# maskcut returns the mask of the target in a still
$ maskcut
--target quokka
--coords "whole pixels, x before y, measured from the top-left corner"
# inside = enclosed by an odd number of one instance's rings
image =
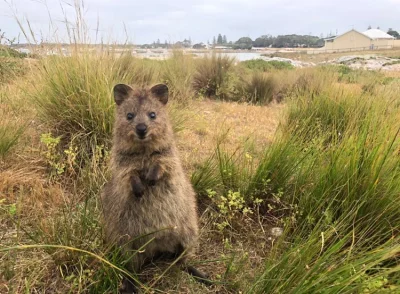
[[[168,100],[168,87],[162,83],[149,88],[134,89],[126,84],[118,84],[113,89],[116,106],[116,113],[111,156],[111,179],[104,187],[102,193],[103,214],[107,241],[116,244],[122,248],[122,252],[132,258],[128,268],[138,273],[144,265],[160,256],[176,258],[180,257],[179,262],[183,268],[199,280],[208,284],[206,275],[194,268],[187,265],[187,259],[195,252],[198,242],[199,229],[196,199],[194,191],[183,170],[175,143],[172,128],[168,118],[166,107]],[[136,291],[137,287],[130,281],[125,278],[123,286],[125,293]]]

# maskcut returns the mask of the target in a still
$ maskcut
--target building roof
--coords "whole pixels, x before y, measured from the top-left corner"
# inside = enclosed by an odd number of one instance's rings
[[[354,32],[364,36],[365,37],[370,38],[368,39],[372,39],[371,37],[354,29],[352,29],[344,33],[339,35],[326,38],[323,40],[326,41],[333,40],[345,35],[349,33],[354,31]]]
[[[362,33],[372,39],[394,39],[394,37],[381,30],[377,29],[370,29]]]

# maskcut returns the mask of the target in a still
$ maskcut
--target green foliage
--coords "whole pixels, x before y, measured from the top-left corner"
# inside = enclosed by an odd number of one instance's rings
[[[274,41],[275,38],[270,35],[266,35],[256,38],[254,42],[253,41],[253,46],[256,47],[268,47],[272,45]]]
[[[28,124],[26,121],[27,119],[24,121],[16,117],[13,107],[9,104],[10,96],[6,91],[6,87],[0,89],[0,147],[0,161],[10,154],[14,148],[18,143],[23,135],[26,129]],[[20,107],[17,105],[16,109]]]
[[[338,74],[338,81],[346,83],[355,84],[357,83],[362,85],[373,84],[383,84],[387,82],[387,77],[383,73],[376,71],[368,71],[356,69],[352,69],[346,65],[340,65],[336,66]]]
[[[272,168],[264,168],[265,172],[261,173],[254,182],[259,183],[264,179],[270,179],[272,174],[279,175],[269,181],[285,191],[280,198],[281,202],[294,205],[300,209],[297,214],[290,213],[283,222],[286,228],[285,241],[279,244],[272,253],[266,265],[266,269],[253,288],[254,293],[352,293],[372,289],[377,285],[378,289],[390,287],[396,288],[394,276],[383,283],[376,283],[371,281],[380,281],[391,272],[399,273],[398,261],[394,261],[400,250],[399,238],[393,237],[391,228],[400,221],[400,203],[397,196],[400,177],[397,166],[399,161],[398,156],[393,156],[399,148],[398,133],[394,117],[388,118],[385,114],[390,104],[372,97],[338,96],[333,92],[330,97],[321,96],[312,98],[305,97],[295,103],[295,107],[289,110],[289,120],[282,139],[290,152],[282,152],[282,156],[267,157],[262,161],[267,167],[270,160],[277,162],[291,160],[293,164],[276,165]],[[381,263],[387,264],[392,260],[392,267],[382,267],[372,272]],[[333,286],[322,291],[321,284]],[[314,123],[319,116],[319,125]],[[289,241],[291,246],[284,245]]]
[[[65,169],[65,164],[61,159],[58,149],[61,139],[61,137],[54,138],[50,133],[45,133],[47,134],[42,134],[40,138],[41,143],[43,143],[46,149],[44,152],[44,156],[49,167],[50,171],[50,177],[53,178],[60,175],[64,173]]]
[[[317,68],[316,70],[312,69],[305,69],[300,71],[292,85],[290,90],[292,95],[295,97],[306,95],[318,95],[323,92],[323,91],[332,81],[334,75],[331,72],[323,70],[322,68]]]
[[[223,44],[223,38],[221,34],[218,34],[217,40],[217,44]]]
[[[290,35],[281,35],[276,37],[273,43],[272,47],[278,48],[287,47],[293,48],[294,47],[322,47],[324,44],[323,40],[318,37],[314,36],[306,35],[297,35],[294,34]]]
[[[156,71],[152,64],[145,61],[140,61],[128,55],[112,58],[106,55],[93,56],[88,53],[79,54],[75,53],[70,57],[63,57],[55,56],[43,59],[39,69],[39,78],[33,86],[35,90],[31,94],[33,100],[37,106],[40,117],[51,129],[56,136],[62,135],[62,144],[67,145],[74,139],[78,148],[79,158],[83,157],[87,154],[93,154],[97,145],[108,146],[112,132],[114,117],[114,103],[111,92],[114,85],[118,83],[126,83],[136,85],[147,85],[151,82]]]
[[[208,194],[207,190],[215,189],[221,182],[220,178],[216,177],[217,165],[215,159],[215,155],[208,158],[205,162],[199,165],[191,175],[191,182],[195,190],[199,195],[203,196]]]
[[[253,175],[254,167],[253,157],[250,151],[237,149],[232,151],[227,151],[224,144],[226,133],[225,131],[224,133],[219,135],[217,145],[213,154],[201,165],[193,172],[191,180],[196,192],[202,196],[207,195],[209,190],[214,190],[222,194],[226,194],[230,191],[236,191],[240,193],[244,193],[248,190],[249,180]]]
[[[245,147],[234,149],[219,138],[214,154],[193,172],[192,182],[198,194],[211,204],[219,231],[225,233],[237,223],[256,212],[279,223],[284,229],[284,234],[272,243],[271,250],[265,260],[265,270],[255,277],[248,293],[398,293],[400,274],[399,266],[400,242],[398,234],[400,219],[400,176],[399,103],[394,88],[386,91],[382,86],[394,83],[394,79],[389,79],[378,73],[353,70],[345,66],[265,73],[271,65],[274,69],[287,66],[280,64],[267,65],[259,61],[241,63],[255,72],[243,77],[232,59],[214,55],[198,61],[176,52],[171,60],[161,61],[138,60],[128,55],[117,57],[104,56],[96,57],[78,54],[68,58],[51,57],[41,61],[32,97],[38,106],[41,119],[53,132],[40,136],[51,177],[61,181],[61,176],[75,175],[71,185],[66,184],[66,196],[60,209],[43,219],[30,221],[28,232],[35,232],[28,237],[46,252],[72,292],[108,293],[117,288],[121,278],[120,270],[127,262],[117,249],[106,247],[103,241],[99,193],[108,175],[107,162],[114,107],[111,95],[112,86],[118,82],[145,85],[162,79],[170,86],[172,104],[169,109],[176,130],[182,129],[182,109],[174,108],[191,100],[193,92],[224,99],[235,99],[239,94],[249,102],[263,104],[270,102],[275,93],[282,92],[289,98],[287,115],[274,140],[260,157]],[[20,135],[18,124],[0,123],[0,152],[2,156],[15,145]],[[0,199],[0,207],[9,221],[20,220],[18,203],[7,204]],[[338,82],[359,83],[363,88],[363,95],[345,91]],[[227,262],[227,273],[238,273],[241,267]],[[25,291],[30,292],[31,281],[27,279]],[[228,239],[224,239],[225,247],[233,246]],[[11,269],[7,276],[12,274],[12,263],[3,267]]]
[[[75,137],[81,137],[79,151],[84,152],[91,152],[94,145],[107,143],[112,131],[112,125],[114,113],[114,107],[111,92],[113,86],[117,81],[116,76],[113,72],[113,63],[106,59],[100,59],[85,55],[77,56],[70,57],[51,57],[44,59],[40,68],[41,82],[36,84],[33,94],[33,100],[37,105],[40,117],[53,131],[57,135],[62,135],[67,145]],[[119,65],[116,73],[121,74]]]
[[[255,104],[266,105],[270,103],[273,99],[276,91],[276,80],[271,76],[269,76],[263,73],[257,72],[253,72],[249,80],[244,82],[243,92],[244,90],[245,101]]]
[[[194,91],[192,87],[192,82],[195,69],[194,66],[194,61],[192,57],[186,55],[181,51],[173,51],[172,57],[164,61],[163,60],[161,78],[169,87],[169,96],[171,100],[180,104],[181,105],[186,105],[193,99],[194,95]]]
[[[265,270],[255,281],[249,293],[348,293],[398,291],[400,272],[398,257],[400,252],[400,238],[392,231],[400,222],[400,176],[398,151],[400,147],[398,116],[400,108],[393,105],[393,93],[382,91],[379,99],[367,92],[359,96],[330,87],[317,91],[305,88],[296,92],[290,103],[287,118],[273,144],[266,149],[264,156],[252,163],[252,169],[243,168],[238,151],[233,157],[219,148],[214,158],[214,164],[208,163],[207,173],[209,180],[208,196],[222,217],[217,224],[222,231],[241,218],[245,209],[259,206],[258,212],[278,218],[285,229],[284,234],[274,245],[265,265]]]
[[[129,53],[124,53],[121,57],[114,59],[104,60],[106,63],[109,62],[109,72],[103,73],[109,75],[113,79],[123,81],[128,84],[133,85],[139,87],[147,86],[157,80],[160,67],[158,63],[148,59],[141,59],[135,58]]]
[[[234,43],[233,48],[234,49],[245,49],[250,50],[253,46],[253,42],[251,38],[247,37],[243,37],[239,39],[239,40]]]
[[[6,212],[12,218],[16,216],[17,211],[17,207],[15,203],[7,204],[6,203],[6,199],[2,198],[0,200],[0,209]]]
[[[276,70],[290,69],[294,69],[294,66],[288,62],[278,61],[276,60],[268,61],[261,59],[251,59],[253,60],[249,60],[241,62],[242,65],[249,69],[254,70],[266,72],[270,72]]]
[[[7,46],[4,46],[0,44],[0,57],[4,57],[19,58],[23,58],[27,57],[27,54],[25,53],[21,53],[16,50],[13,49]]]
[[[397,39],[400,39],[400,35],[397,31],[390,29],[388,29],[390,30],[386,33],[392,36]]]
[[[323,145],[328,145],[337,142],[343,138],[344,134],[347,129],[354,114],[352,110],[355,105],[351,105],[352,100],[341,99],[337,102],[326,95],[320,95],[304,99],[300,99],[297,103],[293,105],[289,112],[286,126],[291,132],[296,133],[298,137],[303,139],[307,143],[317,142]],[[366,111],[362,111],[362,113],[360,108],[360,115],[366,114]]]
[[[216,206],[217,212],[217,221],[215,224],[219,231],[223,231],[228,227],[230,227],[234,224],[232,224],[239,216],[253,213],[253,208],[246,206],[246,201],[244,196],[239,192],[233,192],[232,190],[228,190],[226,195],[219,195],[216,191],[209,189],[207,192],[208,196],[211,200],[212,204]]]
[[[289,47],[289,48],[302,47],[324,47],[324,40],[316,36],[304,35],[299,35],[293,34],[291,35],[280,35],[275,37],[270,35],[264,35],[256,39],[253,43],[253,47],[268,47],[270,46],[274,48]]]
[[[21,124],[17,122],[3,120],[0,124],[0,158],[4,158],[18,142],[19,139],[22,135],[26,127],[25,125],[21,125]]]
[[[25,71],[25,67],[23,63],[24,62],[17,58],[0,57],[0,85],[11,81],[17,77],[22,75]]]
[[[207,56],[197,61],[196,67],[196,71],[193,77],[193,86],[194,90],[203,95],[210,97],[215,96],[222,99],[226,98],[229,94],[229,90],[230,81],[232,77],[232,70],[234,62],[234,59],[230,57],[222,55],[212,54],[211,56]]]
[[[388,62],[383,64],[382,66],[388,66],[393,65],[400,64],[400,60],[393,60],[395,61]]]

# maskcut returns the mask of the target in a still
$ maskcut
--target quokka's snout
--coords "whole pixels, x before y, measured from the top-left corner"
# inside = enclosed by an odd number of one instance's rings
[[[146,135],[147,131],[147,125],[143,123],[140,123],[136,125],[136,133],[140,139],[144,139]]]

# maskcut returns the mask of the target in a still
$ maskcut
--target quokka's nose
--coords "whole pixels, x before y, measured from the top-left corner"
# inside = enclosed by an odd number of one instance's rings
[[[136,126],[136,131],[139,136],[142,136],[146,134],[147,130],[147,126],[145,124],[141,123]]]

